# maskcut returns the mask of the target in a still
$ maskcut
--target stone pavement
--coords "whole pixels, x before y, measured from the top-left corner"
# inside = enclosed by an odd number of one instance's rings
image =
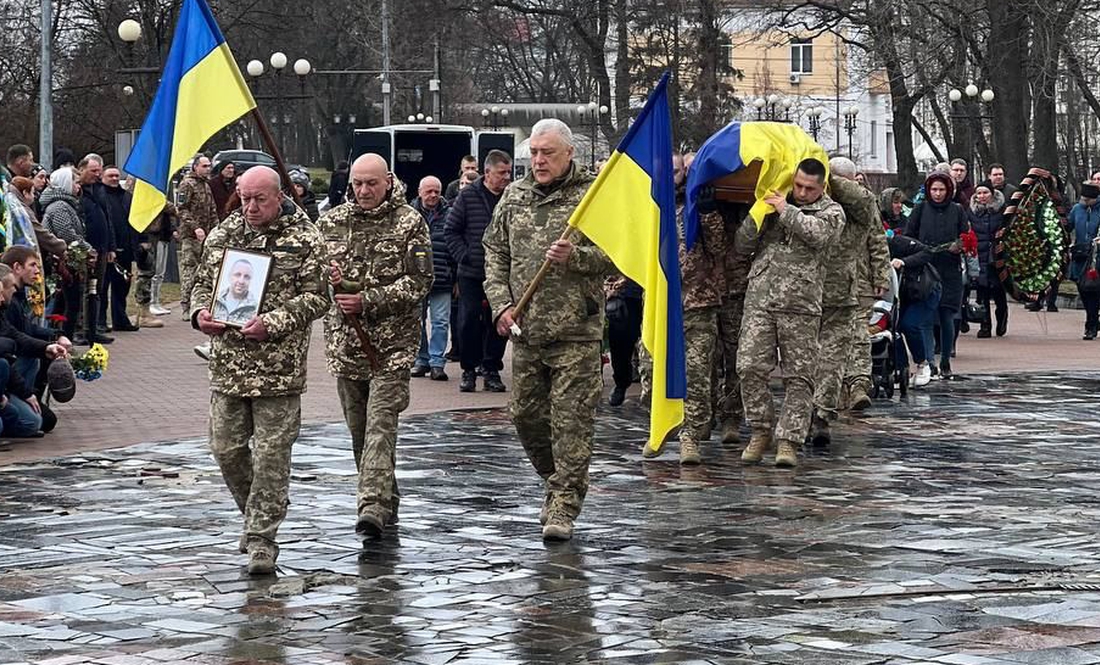
[[[111,366],[103,379],[93,383],[79,383],[76,400],[58,407],[61,419],[56,431],[45,439],[0,443],[0,465],[145,442],[166,441],[201,435],[206,432],[209,394],[206,366],[190,349],[205,338],[177,318],[178,302],[164,329],[118,334],[111,350]],[[1015,303],[1011,308],[1009,336],[1000,339],[976,340],[973,333],[960,337],[958,358],[953,362],[954,371],[995,373],[1064,369],[1100,369],[1100,342],[1082,342],[1083,311],[1064,309],[1056,314],[1031,314]],[[464,394],[456,391],[460,370],[456,362],[447,364],[451,380],[445,383],[419,379],[413,380],[409,415],[458,408],[482,408],[505,405],[509,394],[482,393]],[[310,423],[336,422],[341,419],[334,381],[325,370],[322,335],[319,323],[314,330],[308,369],[309,390],[303,397],[303,422]],[[506,358],[504,380],[510,385],[510,360]],[[610,368],[604,370],[606,388],[611,390]]]
[[[880,403],[867,418],[840,423],[832,451],[807,454],[798,470],[740,466],[735,446],[705,443],[703,466],[679,468],[674,443],[658,461],[640,461],[646,418],[636,407],[601,412],[592,466],[592,487],[573,542],[548,546],[540,540],[537,519],[542,490],[500,409],[410,416],[402,424],[398,473],[404,494],[400,524],[363,550],[354,535],[354,468],[342,425],[309,425],[295,450],[293,483],[277,578],[249,579],[236,548],[241,521],[200,438],[0,468],[0,663],[136,665],[159,663],[377,664],[614,663],[1013,664],[1100,663],[1100,481],[1095,471],[1100,449],[1095,403],[1100,373],[1047,373],[938,382],[901,403]]]

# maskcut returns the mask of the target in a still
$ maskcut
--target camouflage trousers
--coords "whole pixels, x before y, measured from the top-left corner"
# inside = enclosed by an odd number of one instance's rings
[[[353,452],[358,472],[357,497],[357,515],[370,511],[384,522],[388,522],[398,511],[400,495],[395,474],[397,433],[399,414],[408,406],[410,397],[409,370],[401,370],[381,372],[369,380],[356,380],[337,377],[337,390],[346,422],[352,439]]]
[[[824,307],[820,323],[819,336],[819,353],[816,365],[814,404],[815,415],[827,421],[834,421],[837,417],[845,370],[849,362],[850,346],[853,342],[852,328],[860,308],[856,306],[844,306],[840,307]]]
[[[679,435],[681,441],[700,441],[712,420],[712,378],[718,333],[718,307],[707,307],[698,309],[684,310],[683,315],[685,345],[687,390],[684,402],[684,419]]]
[[[867,329],[876,297],[860,297],[860,305],[856,309],[852,323],[851,338],[848,348],[848,356],[843,379],[845,392],[848,397],[844,402],[844,406],[850,405],[851,397],[861,393],[869,394],[872,386],[872,373],[871,344]]]
[[[557,506],[574,518],[580,513],[588,487],[588,471],[593,441],[596,407],[602,392],[600,341],[570,341],[536,345],[517,343],[513,345],[513,389],[510,408],[517,434],[532,465],[546,483],[546,501]]]
[[[733,421],[739,425],[744,417],[744,408],[742,401],[740,382],[736,366],[744,311],[744,295],[729,295],[724,298],[718,312],[718,361],[715,363],[721,377],[721,383],[717,392],[719,396],[717,416],[725,423]]]
[[[191,307],[191,294],[194,284],[196,272],[199,268],[202,249],[202,243],[188,239],[184,239],[179,242],[178,253],[178,267],[180,278],[180,293],[182,311],[188,314]]]
[[[269,546],[275,544],[278,529],[287,513],[291,460],[291,449],[299,434],[300,420],[300,395],[273,397],[243,398],[212,391],[210,411],[210,448],[221,470],[224,480],[244,518],[245,533],[249,542],[254,543],[258,540]]]
[[[821,316],[770,311],[761,308],[749,307],[745,312],[739,343],[737,365],[745,413],[753,432],[774,432],[774,439],[800,446],[808,431],[813,408],[815,365],[818,355],[818,335]],[[769,378],[778,363],[782,368],[785,393],[782,412],[777,423],[773,400],[768,384]]]
[[[135,286],[135,300],[138,305],[143,307],[151,304],[151,291],[152,281],[155,274],[155,248],[148,249],[138,246],[135,256],[136,273]]]

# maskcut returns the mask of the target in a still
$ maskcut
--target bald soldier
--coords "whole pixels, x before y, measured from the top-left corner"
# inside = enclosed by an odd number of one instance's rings
[[[231,494],[244,517],[244,529],[239,548],[248,554],[248,573],[255,575],[273,573],[279,550],[275,536],[287,510],[292,445],[299,434],[301,394],[306,388],[306,360],[312,322],[322,316],[328,307],[323,238],[304,213],[281,193],[279,176],[272,169],[257,165],[236,181],[242,207],[224,220],[206,236],[190,299],[192,325],[211,338],[209,370],[211,392],[210,415],[210,446]],[[267,254],[272,259],[262,306],[238,328],[215,322],[209,308],[226,248]]]
[[[351,438],[358,473],[356,530],[365,542],[380,538],[386,525],[396,522],[399,499],[395,468],[398,416],[409,404],[409,375],[418,348],[420,307],[432,284],[432,253],[428,227],[420,213],[406,203],[404,185],[389,172],[384,158],[370,152],[358,158],[349,170],[353,198],[330,211],[320,221],[330,263],[330,280],[335,292],[333,305],[325,319],[326,352],[329,371],[337,378],[337,390]],[[353,325],[357,320],[361,323],[362,338]]]

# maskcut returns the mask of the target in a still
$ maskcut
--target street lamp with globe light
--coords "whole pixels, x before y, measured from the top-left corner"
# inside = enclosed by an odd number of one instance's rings
[[[821,127],[821,117],[823,113],[823,108],[816,106],[811,108],[807,111],[807,115],[809,118],[809,130],[815,142],[818,140]]]
[[[857,117],[859,113],[859,109],[856,105],[851,105],[844,110],[844,127],[848,137],[849,158],[853,160],[854,156],[853,135],[857,127]]]
[[[590,169],[595,172],[597,134],[600,123],[600,117],[609,114],[609,108],[605,105],[598,105],[596,102],[592,101],[587,104],[578,105],[577,110],[580,120],[581,125],[587,125],[590,129]]]

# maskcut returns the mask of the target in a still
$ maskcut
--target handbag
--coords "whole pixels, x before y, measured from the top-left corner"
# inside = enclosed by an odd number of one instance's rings
[[[1088,261],[1078,278],[1077,285],[1079,292],[1091,294],[1100,293],[1100,273],[1097,268],[1097,248],[1094,243],[1089,252]]]
[[[965,316],[968,323],[980,324],[985,323],[988,313],[987,307],[980,303],[973,301],[968,301],[965,306]]]
[[[927,299],[941,282],[941,278],[936,268],[930,263],[925,263],[923,266],[905,271],[903,293],[906,300],[910,302],[919,302]]]

